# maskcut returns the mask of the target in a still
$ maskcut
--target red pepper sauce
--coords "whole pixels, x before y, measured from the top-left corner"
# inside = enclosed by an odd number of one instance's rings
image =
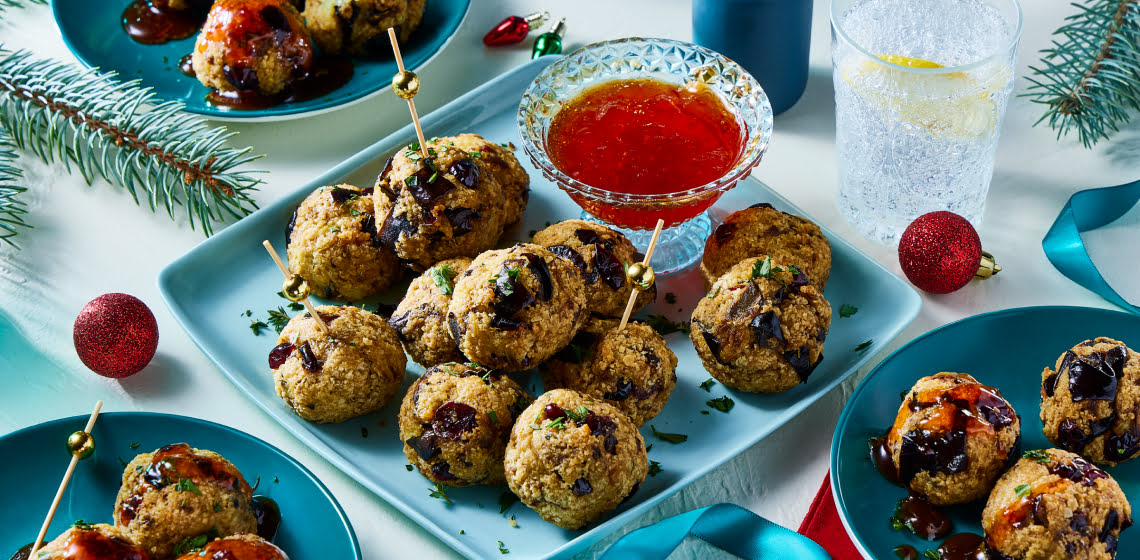
[[[743,126],[715,93],[704,87],[694,89],[649,79],[612,81],[593,86],[565,104],[552,120],[547,139],[547,148],[553,163],[566,174],[590,186],[618,193],[663,195],[691,189],[718,179],[738,163],[746,134]],[[715,196],[685,208],[664,208],[666,222],[675,223],[693,217],[715,202]],[[626,215],[612,216],[617,224],[633,219],[651,228],[657,217]]]

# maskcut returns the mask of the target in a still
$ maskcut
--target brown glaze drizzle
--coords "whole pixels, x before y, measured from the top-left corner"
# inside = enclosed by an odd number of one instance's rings
[[[15,552],[12,556],[10,560],[28,560],[30,556],[31,550],[35,543],[33,542],[22,547]]]
[[[984,539],[979,535],[971,533],[958,533],[947,538],[937,549],[940,560],[989,560],[987,553]]]
[[[189,77],[197,77],[193,67],[192,55],[188,54],[180,59],[178,67],[179,71]]]
[[[76,528],[59,547],[62,554],[52,557],[70,560],[150,560],[149,555],[144,551],[126,539],[115,536],[108,536],[96,530]],[[32,543],[19,550],[12,560],[24,560],[28,558]]]
[[[252,497],[252,507],[257,523],[257,535],[266,540],[274,540],[281,521],[281,515],[279,507],[276,502],[267,496],[259,495]]]
[[[204,21],[210,5],[209,2],[191,0],[189,9],[174,9],[169,6],[169,0],[135,0],[124,9],[121,20],[124,30],[135,41],[144,44],[159,44],[171,41],[184,39],[197,33]]]
[[[346,84],[353,77],[353,65],[349,59],[335,56],[323,56],[315,59],[312,70],[305,76],[289,84],[283,92],[275,95],[265,95],[255,90],[213,91],[207,96],[207,100],[212,104],[238,110],[251,110],[262,109],[285,103],[306,101],[324,96]]]
[[[916,560],[918,557],[918,551],[914,546],[908,545],[899,545],[893,549],[894,554],[899,558],[903,560]]]
[[[188,479],[197,484],[209,482],[227,490],[238,490],[247,495],[251,493],[249,486],[240,473],[232,465],[214,458],[193,453],[189,445],[184,443],[166,445],[154,453],[148,467],[142,472],[130,497],[123,501],[119,516],[119,524],[126,527],[135,519],[138,507],[142,502],[145,495],[152,489],[158,490],[172,484],[177,484],[182,479]]]
[[[953,524],[949,517],[937,509],[930,503],[918,496],[911,494],[898,502],[893,519],[906,525],[915,535],[928,541],[938,540],[949,534],[953,528]]]
[[[887,442],[887,434],[870,440],[870,453],[872,461],[881,475],[893,484],[899,484],[898,471],[893,461],[891,452]]]
[[[226,538],[212,541],[206,545],[195,554],[195,558],[202,558],[208,560],[283,560],[287,558],[281,549],[269,542],[255,542],[233,538]]]

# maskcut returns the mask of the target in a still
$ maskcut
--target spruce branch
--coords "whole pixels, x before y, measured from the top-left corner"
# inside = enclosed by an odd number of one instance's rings
[[[49,0],[0,0],[0,14],[7,8],[24,8],[28,4],[46,5]]]
[[[24,221],[22,216],[27,213],[24,202],[17,197],[27,189],[19,185],[23,172],[14,164],[17,156],[14,150],[15,147],[6,131],[0,127],[0,240],[14,247],[19,248],[12,239],[17,235],[22,227],[32,227]]]
[[[213,233],[213,222],[245,216],[258,207],[250,195],[261,181],[251,176],[254,172],[235,169],[262,156],[250,155],[251,148],[240,149],[227,146],[226,141],[236,134],[221,127],[209,128],[204,121],[182,111],[183,105],[177,101],[158,102],[149,88],[141,87],[138,80],[119,82],[114,74],[85,69],[55,61],[35,59],[27,51],[8,51],[0,47],[0,124],[10,133],[15,145],[49,163],[61,160],[70,172],[73,165],[90,185],[97,176],[126,189],[138,205],[143,196],[153,212],[161,205],[173,220],[175,205],[184,206],[192,227],[201,226],[206,236]]]
[[[1130,110],[1140,109],[1140,0],[1085,0],[1084,4],[1072,3],[1079,11],[1065,19],[1067,23],[1053,33],[1060,39],[1053,39],[1051,47],[1043,50],[1039,66],[1029,66],[1033,74],[1027,78],[1032,84],[1024,95],[1033,102],[1047,105],[1046,112],[1034,125],[1047,120],[1050,127],[1057,131],[1058,138],[1075,130],[1084,147],[1090,147],[1102,139],[1107,139],[1131,118]]]

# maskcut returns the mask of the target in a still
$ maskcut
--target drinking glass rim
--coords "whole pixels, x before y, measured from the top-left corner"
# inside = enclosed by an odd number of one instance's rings
[[[871,52],[850,37],[838,23],[841,14],[837,14],[838,4],[845,0],[831,0],[829,13],[832,30],[845,42],[870,59],[881,65],[893,69],[918,74],[945,74],[972,70],[991,62],[1003,54],[1015,48],[1019,41],[1023,26],[1023,11],[1019,0],[1004,0],[1013,4],[1016,14],[1016,21],[1014,29],[1006,43],[987,56],[975,61],[960,65],[936,68],[915,68],[894,63],[883,59],[877,54]]]

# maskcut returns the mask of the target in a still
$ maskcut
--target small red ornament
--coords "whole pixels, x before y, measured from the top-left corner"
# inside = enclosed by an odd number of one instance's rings
[[[943,294],[958,290],[975,277],[986,278],[1000,271],[1001,267],[996,264],[992,255],[982,250],[980,239],[975,229],[965,218],[948,211],[936,211],[919,216],[905,230],[900,240],[898,251],[900,265],[908,279],[917,287],[930,293]]]
[[[486,46],[501,46],[519,43],[524,40],[530,31],[540,26],[543,21],[549,17],[549,12],[538,12],[525,17],[515,16],[509,16],[493,28],[484,36],[483,41]]]
[[[146,304],[131,295],[119,293],[108,293],[95,298],[84,307],[76,318],[73,328],[73,339],[77,354],[83,363],[97,374],[112,378],[120,378],[132,375],[143,369],[152,359],[156,351],[159,335],[155,317]]]

